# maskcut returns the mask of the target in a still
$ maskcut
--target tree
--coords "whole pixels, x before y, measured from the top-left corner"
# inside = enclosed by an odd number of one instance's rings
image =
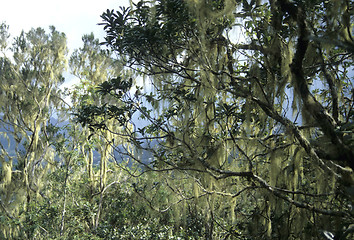
[[[108,78],[114,78],[113,82],[132,76],[130,71],[122,68],[121,59],[113,59],[110,51],[102,49],[97,39],[92,34],[83,36],[83,47],[74,51],[69,62],[71,72],[81,80],[72,90],[65,91],[72,101],[68,105],[63,99],[64,93],[58,88],[63,79],[61,75],[67,64],[65,35],[58,32],[52,26],[49,34],[42,29],[33,29],[27,33],[23,33],[15,40],[12,48],[8,47],[8,28],[4,23],[0,29],[0,44],[3,55],[0,62],[1,131],[0,140],[0,239],[99,239],[116,238],[123,239],[140,238],[182,237],[187,235],[180,231],[173,233],[173,216],[168,212],[162,214],[158,211],[149,209],[148,204],[164,203],[171,199],[175,200],[167,186],[160,184],[156,186],[154,173],[137,178],[132,178],[132,174],[140,174],[140,167],[133,165],[123,155],[118,159],[113,158],[118,154],[112,150],[116,148],[135,156],[119,125],[124,119],[117,121],[106,116],[100,118],[115,131],[114,134],[106,129],[97,130],[91,127],[77,125],[71,114],[87,104],[115,103],[114,98],[107,96],[102,99],[96,91],[96,85],[101,84]],[[148,203],[141,200],[140,196],[149,199]],[[125,84],[133,84],[129,81]]]
[[[116,120],[126,130],[132,144],[153,154],[153,162],[145,163],[136,158],[147,170],[163,172],[169,171],[177,178],[181,175],[192,180],[195,187],[192,192],[183,187],[174,186],[180,202],[198,201],[209,223],[205,238],[222,237],[249,237],[253,239],[305,239],[333,235],[337,238],[351,238],[353,221],[352,202],[354,157],[353,148],[353,112],[354,96],[352,74],[354,41],[352,30],[354,4],[350,1],[240,1],[224,0],[202,1],[158,0],[154,1],[141,1],[129,8],[122,8],[118,11],[108,10],[102,15],[104,28],[107,33],[105,44],[120,56],[124,56],[127,65],[150,79],[152,91],[143,91],[139,86],[134,94],[129,79],[115,78],[98,86],[103,98],[108,95],[117,98],[113,108],[111,104],[102,100],[101,104],[86,104],[78,114],[80,122],[90,125],[94,129],[111,129],[99,117],[103,115]],[[127,123],[134,125],[132,117],[135,113],[150,123],[143,126],[135,126],[132,130],[127,128]]]
[[[61,103],[58,86],[63,82],[62,74],[66,66],[65,56],[67,52],[65,35],[50,27],[50,34],[40,28],[32,29],[27,33],[22,32],[15,40],[11,48],[7,47],[9,35],[7,32],[8,26],[1,24],[1,50],[3,55],[0,59],[0,108],[1,142],[0,146],[1,150],[0,156],[1,170],[0,191],[1,217],[9,221],[1,221],[1,238],[29,238],[35,235],[35,227],[29,213],[36,199],[44,198],[47,202],[46,192],[42,190],[45,184],[43,180],[54,164],[54,149],[51,143],[50,129],[53,124],[51,118]],[[7,51],[12,53],[11,57],[6,56]],[[24,217],[25,221],[19,221]]]
[[[103,129],[96,131],[91,127],[80,127],[73,121],[71,121],[72,126],[80,129],[80,134],[75,137],[80,139],[80,143],[78,149],[85,162],[85,169],[90,185],[90,193],[87,200],[93,204],[95,196],[99,196],[98,206],[95,215],[95,219],[87,225],[96,230],[99,226],[100,219],[110,210],[103,209],[104,204],[105,194],[109,188],[126,180],[121,173],[121,169],[112,166],[113,147],[116,145],[123,145],[127,144],[123,135],[118,139],[113,139],[112,131],[118,135],[120,132],[120,127],[115,121],[106,116],[101,116],[101,120],[110,127],[110,131]],[[95,90],[97,85],[102,83],[109,78],[124,76],[129,77],[129,71],[124,71],[122,64],[120,59],[113,59],[110,51],[102,49],[97,38],[92,34],[82,36],[83,47],[74,51],[70,59],[71,73],[80,79],[80,83],[75,86],[74,90],[70,94],[72,102],[71,112],[77,111],[81,106],[85,107],[89,104],[102,104],[102,100],[113,105],[110,96],[101,99]],[[94,167],[99,163],[98,174],[94,171]],[[98,156],[94,164],[94,151],[96,151]],[[110,182],[107,182],[108,174],[111,174]],[[94,108],[89,108],[82,111],[96,110]],[[121,164],[124,165],[125,161]]]

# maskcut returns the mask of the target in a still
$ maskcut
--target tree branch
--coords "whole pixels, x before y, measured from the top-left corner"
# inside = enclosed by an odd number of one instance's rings
[[[300,96],[304,105],[305,109],[312,115],[319,125],[324,133],[330,138],[332,142],[337,148],[341,158],[343,161],[347,162],[350,167],[354,170],[354,155],[352,151],[344,144],[343,144],[342,140],[335,131],[337,125],[335,119],[331,116],[328,113],[324,108],[315,98],[311,93],[309,89],[308,84],[304,75],[303,68],[303,62],[308,47],[310,35],[305,21],[305,14],[301,7],[297,7],[297,20],[299,31],[299,36],[297,41],[296,52],[292,63],[291,64],[291,70],[293,74],[295,82],[297,92]]]
[[[341,211],[337,211],[321,209],[315,207],[310,204],[302,202],[296,201],[288,196],[284,196],[278,189],[271,186],[263,179],[256,175],[253,175],[253,179],[259,183],[265,188],[271,192],[277,197],[282,199],[290,203],[299,208],[303,208],[311,211],[325,215],[336,216],[340,216],[342,217],[349,216],[349,214]]]

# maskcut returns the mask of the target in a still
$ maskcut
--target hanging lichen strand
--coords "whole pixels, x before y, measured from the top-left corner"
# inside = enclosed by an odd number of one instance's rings
[[[336,200],[335,193],[346,175],[352,174],[345,166],[353,168],[353,158],[352,144],[346,140],[352,137],[352,98],[352,85],[348,72],[351,66],[352,42],[345,34],[338,36],[333,33],[343,31],[343,27],[350,31],[347,22],[350,6],[349,2],[339,4],[328,1],[239,1],[195,1],[161,0],[149,2],[141,1],[128,9],[115,12],[109,10],[102,15],[107,33],[106,44],[119,54],[127,55],[127,63],[151,79],[152,91],[147,93],[137,92],[125,104],[134,106],[149,124],[133,132],[132,143],[141,148],[141,140],[156,142],[143,149],[152,152],[154,159],[148,170],[180,172],[193,181],[193,191],[184,199],[194,199],[209,225],[214,225],[208,220],[227,219],[224,226],[227,230],[231,219],[242,219],[236,228],[233,224],[231,229],[241,228],[251,238],[307,239],[318,235],[321,227],[334,231],[337,227],[325,227],[329,220],[338,223],[345,219],[346,224],[351,221],[347,209]],[[218,206],[218,201],[226,197],[237,198],[235,207],[233,201],[226,201],[225,208]],[[343,192],[342,200],[350,205],[351,195]],[[348,186],[352,186],[352,180],[344,180]],[[338,25],[344,18],[346,24]]]
[[[289,68],[287,64],[291,62],[291,55],[287,47],[282,45],[279,39],[275,39],[270,50],[275,53],[282,52],[280,45],[285,49],[283,56],[284,61],[283,68],[285,79],[281,78],[282,74],[276,75],[268,74],[275,67],[272,65],[260,68],[257,63],[258,59],[248,52],[243,53],[233,50],[232,56],[227,54],[228,49],[224,46],[226,22],[233,18],[231,9],[236,9],[235,5],[229,1],[225,3],[228,7],[218,6],[214,9],[204,1],[188,2],[191,14],[196,20],[196,34],[190,39],[181,55],[174,58],[182,59],[183,67],[188,70],[175,75],[159,74],[153,74],[154,93],[159,94],[156,99],[169,99],[162,109],[156,104],[157,113],[165,116],[166,126],[174,131],[167,137],[166,142],[167,149],[172,150],[165,153],[169,164],[175,164],[182,169],[195,168],[203,171],[208,167],[218,169],[228,169],[236,172],[241,171],[249,171],[255,169],[255,173],[266,176],[272,186],[281,186],[284,180],[279,176],[288,163],[284,162],[282,151],[286,151],[286,147],[278,149],[274,142],[275,138],[268,138],[266,149],[263,143],[259,144],[259,139],[278,134],[281,130],[253,101],[253,96],[278,104],[277,110],[279,110],[284,100],[283,90],[289,80]],[[216,191],[236,193],[242,190],[244,182],[231,185],[227,180],[221,184],[211,175],[207,173],[197,173],[194,185],[194,197],[201,200],[196,201],[208,219],[212,218],[210,214],[215,210],[216,194],[209,194]],[[254,94],[243,99],[233,92],[224,91],[233,84],[230,75],[225,74],[227,61],[232,61],[245,53],[250,59],[245,66],[254,65],[253,69],[249,71],[232,62],[233,71],[246,75],[242,80],[247,89],[251,87]],[[270,237],[272,233],[270,215],[278,204],[271,194],[267,193],[263,197],[269,200],[260,203],[260,207],[266,211],[268,217],[261,220]],[[159,68],[159,61],[151,67],[153,73],[163,72],[167,69]],[[229,206],[231,219],[235,214],[235,207],[232,200]],[[237,113],[241,110],[244,114],[228,115],[231,109]],[[285,83],[279,87],[277,95],[276,88],[279,79]],[[255,162],[250,160],[249,156],[255,156],[262,153],[262,157],[254,158]],[[269,172],[263,167],[270,163]],[[165,135],[163,130],[158,134]],[[244,95],[241,88],[240,96]],[[272,59],[271,64],[277,61]],[[165,165],[159,165],[161,169]],[[228,208],[226,202],[224,208]]]
[[[119,98],[114,97],[114,90],[110,91],[106,94],[97,91],[98,89],[103,90],[107,83],[130,77],[130,72],[123,69],[120,59],[113,59],[110,51],[104,50],[100,47],[99,40],[95,38],[93,34],[83,36],[83,47],[74,51],[70,59],[70,64],[71,72],[80,79],[80,83],[74,86],[72,93],[72,110],[77,111],[81,107],[87,109],[92,109],[100,111],[100,108],[113,110],[109,114],[101,115],[97,114],[92,120],[92,123],[100,127],[96,130],[86,123],[82,124],[81,145],[82,151],[86,166],[86,173],[90,183],[91,201],[95,202],[96,194],[99,199],[97,209],[95,209],[95,215],[90,223],[92,228],[96,229],[100,224],[101,219],[108,213],[102,212],[102,206],[106,204],[104,201],[107,188],[113,185],[117,180],[113,177],[109,177],[109,174],[113,176],[119,175],[120,170],[113,171],[110,167],[114,162],[118,166],[126,164],[123,155],[128,153],[122,153],[122,156],[117,156],[123,148],[128,150],[129,146],[123,131],[129,131],[129,124],[122,124],[114,118],[116,116],[114,110],[118,110],[120,106],[120,102]],[[94,151],[98,151],[96,153],[99,157],[94,160]],[[77,119],[74,118],[73,125],[77,124]],[[118,160],[115,157],[123,157]],[[120,135],[118,138],[115,134]]]
[[[1,195],[0,199],[3,210],[7,212],[7,217],[16,220],[23,218],[35,199],[43,197],[43,180],[51,168],[54,157],[53,148],[50,144],[46,131],[51,115],[58,104],[57,97],[58,86],[62,81],[62,73],[66,66],[66,40],[65,35],[56,31],[52,26],[48,35],[43,29],[33,29],[26,33],[22,32],[20,36],[15,39],[12,50],[13,63],[8,57],[1,57],[0,86],[1,94],[1,127],[6,130],[10,142],[16,145],[6,147],[1,145],[1,155],[2,175],[0,187]],[[3,236],[10,238],[26,238],[30,236],[30,232],[24,232],[21,225],[1,227]],[[13,152],[8,152],[8,149],[13,149]]]
[[[167,152],[167,162],[178,166],[183,169],[194,168],[204,171],[206,165],[219,169],[232,164],[228,162],[230,150],[230,145],[227,140],[228,136],[227,130],[229,126],[224,127],[224,117],[215,115],[217,106],[223,106],[237,101],[219,90],[224,86],[219,84],[226,80],[222,74],[214,74],[222,71],[225,63],[225,49],[215,44],[223,30],[221,24],[229,19],[235,6],[231,1],[227,2],[229,8],[213,9],[205,1],[187,2],[192,16],[196,18],[196,30],[198,34],[190,39],[184,47],[185,51],[174,59],[180,59],[186,71],[180,75],[153,75],[153,82],[156,87],[155,93],[162,95],[156,98],[168,99],[162,111],[162,115],[166,114],[167,126],[175,131],[166,140],[166,145],[171,151]],[[226,184],[221,186],[211,175],[205,173],[199,173],[195,175],[193,192],[198,206],[198,211],[203,212],[208,223],[213,221],[211,214],[217,209],[215,202],[219,199],[217,194],[207,194],[226,188]],[[234,125],[233,118],[227,119],[227,125]],[[164,71],[155,66],[154,72]],[[234,209],[234,207],[223,206],[222,208]],[[173,107],[172,116],[168,114]],[[229,212],[229,216],[234,215],[233,211]],[[214,32],[210,36],[210,30]],[[235,167],[236,172],[239,167]],[[161,135],[165,134],[162,130]]]

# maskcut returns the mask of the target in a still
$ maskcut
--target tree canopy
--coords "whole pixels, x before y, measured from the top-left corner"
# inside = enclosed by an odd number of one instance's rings
[[[155,1],[142,1],[117,11],[108,10],[102,15],[104,28],[107,33],[105,45],[124,58],[126,66],[134,69],[143,76],[152,88],[142,91],[139,87],[135,92],[124,78],[102,84],[99,88],[103,96],[112,95],[121,106],[112,111],[109,104],[96,106],[96,111],[81,112],[81,123],[109,130],[97,117],[103,114],[119,121],[120,126],[135,125],[132,116],[138,115],[149,123],[144,126],[136,126],[127,132],[131,142],[139,149],[150,151],[153,155],[152,162],[144,163],[147,170],[164,172],[169,171],[176,178],[189,178],[196,186],[192,192],[176,185],[179,202],[199,198],[206,218],[210,219],[209,238],[213,236],[213,224],[223,225],[254,238],[304,239],[319,235],[325,230],[344,237],[351,231],[352,218],[353,160],[353,45],[353,3],[349,1],[236,1],[229,0],[199,1],[159,0]]]
[[[7,25],[0,25],[0,208],[0,238],[9,239],[309,239],[352,239],[354,231],[353,203],[354,195],[354,122],[353,57],[354,51],[353,22],[354,6],[352,1],[254,0],[142,0],[129,6],[103,12],[101,25],[106,32],[105,42],[101,43],[91,34],[83,36],[83,46],[68,56],[65,34],[50,26],[49,32],[39,28],[22,33],[10,43]],[[67,69],[79,80],[72,89],[61,90],[62,76]],[[63,101],[69,96],[70,104]]]

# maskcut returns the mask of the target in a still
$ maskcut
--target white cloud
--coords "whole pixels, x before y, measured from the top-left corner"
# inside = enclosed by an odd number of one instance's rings
[[[19,35],[22,30],[26,32],[33,28],[41,27],[47,30],[50,25],[55,26],[57,30],[66,34],[68,47],[70,52],[82,46],[82,36],[92,32],[98,37],[103,40],[105,34],[102,26],[96,25],[101,22],[100,15],[107,9],[117,9],[121,6],[129,6],[129,0],[59,0],[6,0],[1,3],[0,12],[0,23],[5,22],[9,27],[11,38]],[[66,81],[61,88],[68,87],[78,81],[71,74],[65,73]]]
[[[129,0],[73,0],[47,1],[49,0],[12,0],[1,3],[0,14],[0,22],[6,22],[10,28],[10,33],[12,37],[18,36],[19,33],[23,30],[28,31],[32,28],[41,27],[47,30],[50,25],[54,25],[58,31],[64,32],[67,36],[69,49],[72,50],[81,46],[81,39],[84,34],[88,34],[92,32],[103,40],[104,34],[102,27],[97,25],[101,20],[100,15],[107,9],[118,9],[121,5],[129,6]]]

